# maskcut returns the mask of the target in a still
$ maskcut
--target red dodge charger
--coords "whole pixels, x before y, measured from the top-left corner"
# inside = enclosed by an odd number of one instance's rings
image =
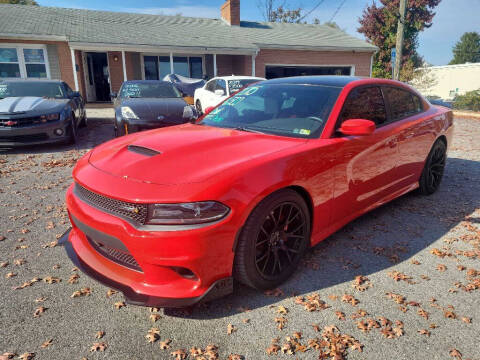
[[[130,303],[149,306],[179,307],[225,295],[232,291],[234,279],[256,289],[274,288],[291,276],[305,252],[353,219],[389,201],[417,188],[420,194],[432,194],[439,186],[445,166],[447,146],[451,143],[453,119],[450,109],[432,105],[413,89],[403,83],[387,80],[334,76],[286,78],[260,82],[250,86],[225,101],[194,124],[187,124],[124,136],[96,147],[80,159],[73,172],[74,182],[67,191],[66,198],[72,229],[61,239],[70,258],[82,270],[99,281],[122,292]]]

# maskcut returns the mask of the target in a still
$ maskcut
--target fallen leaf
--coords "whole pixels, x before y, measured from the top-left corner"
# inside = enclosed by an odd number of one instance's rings
[[[237,330],[236,329],[234,326],[235,325],[229,324],[228,324],[227,329],[227,334],[230,335]]]
[[[123,301],[118,301],[120,302],[116,302],[114,305],[115,308],[117,309],[121,309],[121,308],[126,306],[125,302]]]
[[[90,348],[91,353],[92,352],[96,352],[101,351],[101,352],[105,351],[105,349],[109,346],[104,342],[96,342],[98,343],[94,343]]]
[[[422,335],[427,335],[425,336],[429,337],[431,333],[429,333],[431,332],[425,329],[420,329],[422,330],[418,330],[417,332]]]
[[[36,318],[41,316],[41,315],[48,309],[42,306],[40,306],[35,309],[33,317]]]
[[[462,358],[462,355],[457,349],[453,348],[451,350],[450,348],[449,354],[450,356],[455,358],[460,359]]]
[[[113,295],[117,293],[117,291],[112,289],[109,289],[107,292],[107,297],[109,298]]]
[[[170,347],[169,344],[171,343],[171,339],[167,339],[163,341],[160,341],[160,349],[164,350],[169,348]]]
[[[472,321],[472,319],[468,317],[462,317],[461,320],[466,323],[471,323]]]
[[[19,356],[19,359],[22,360],[30,360],[34,358],[35,357],[35,353],[30,353],[26,352]]]
[[[41,344],[41,347],[44,348],[45,348],[51,345],[53,341],[53,339],[50,339]]]
[[[95,335],[96,338],[99,339],[103,338],[105,334],[105,332],[103,331],[97,331]]]
[[[155,322],[161,318],[162,317],[158,314],[151,314],[149,317],[149,319],[153,322]]]
[[[171,353],[171,354],[175,359],[176,360],[182,360],[186,359],[188,354],[186,353],[184,349],[179,349],[177,350]]]

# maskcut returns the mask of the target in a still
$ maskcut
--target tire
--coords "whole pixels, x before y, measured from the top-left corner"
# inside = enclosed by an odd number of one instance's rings
[[[70,124],[68,128],[69,135],[68,136],[67,144],[72,145],[76,144],[78,139],[76,123],[74,115],[72,113]]]
[[[201,103],[200,100],[197,100],[195,104],[196,109],[198,113],[198,115],[199,115],[203,114],[202,109]]]
[[[310,212],[303,198],[295,191],[288,189],[284,189],[270,195],[260,202],[248,217],[239,237],[235,255],[233,271],[235,279],[242,283],[255,289],[264,290],[274,288],[285,281],[293,274],[310,242]]]
[[[425,195],[430,195],[437,191],[442,179],[444,171],[446,159],[446,147],[445,143],[441,140],[437,140],[432,147],[425,163],[425,165],[419,180],[419,190],[420,194]]]
[[[79,128],[86,128],[88,124],[88,121],[86,115],[86,113],[85,110],[79,124]]]
[[[127,133],[125,127],[126,125],[127,124],[122,121],[123,122],[119,123],[115,122],[114,133],[115,137],[120,137],[126,135]],[[128,124],[127,127],[128,129]]]

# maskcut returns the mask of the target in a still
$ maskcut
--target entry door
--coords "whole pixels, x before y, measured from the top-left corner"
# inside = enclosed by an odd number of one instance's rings
[[[85,81],[87,100],[88,102],[92,102],[96,101],[95,80],[93,74],[93,62],[92,55],[86,52],[82,52],[82,59],[84,70]]]
[[[386,109],[380,88],[371,86],[355,89],[348,96],[337,124],[339,127],[343,121],[350,119],[365,119],[375,121],[377,128],[373,134],[364,136],[340,136],[336,139],[338,143],[337,152],[337,164],[334,174],[335,181],[334,190],[335,204],[333,214],[333,222],[341,220],[351,215],[358,214],[374,205],[396,190],[396,164],[398,159],[397,134],[395,124],[381,126],[387,121]]]

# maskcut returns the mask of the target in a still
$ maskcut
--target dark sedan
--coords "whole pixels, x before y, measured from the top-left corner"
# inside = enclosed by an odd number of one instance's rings
[[[115,111],[115,135],[119,136],[138,131],[181,124],[188,122],[196,118],[196,110],[185,102],[180,92],[174,87],[172,83],[162,81],[150,80],[140,80],[138,81],[128,81],[123,83],[118,95],[113,92]]]
[[[65,82],[50,80],[0,80],[0,146],[10,146],[39,144],[55,142],[75,143],[77,138],[77,130],[79,126],[86,126],[87,121],[83,99],[79,93],[72,90]]]

